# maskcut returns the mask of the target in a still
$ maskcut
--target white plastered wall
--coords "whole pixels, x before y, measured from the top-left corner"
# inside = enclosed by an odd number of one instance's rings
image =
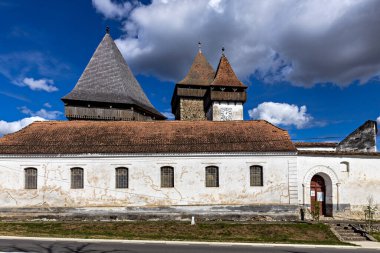
[[[15,158],[0,158],[0,204],[2,208],[35,207],[99,207],[193,205],[244,205],[267,204],[289,204],[289,163],[296,164],[296,157],[292,155],[242,155],[220,154],[221,155],[181,156],[133,156],[106,157],[100,156],[67,157]],[[129,189],[115,189],[115,168],[121,166],[129,168]],[[174,188],[160,188],[160,170],[161,166],[174,166]],[[80,167],[84,169],[84,189],[70,189],[70,171],[71,167]],[[210,165],[219,166],[219,187],[205,187],[205,167]],[[38,168],[38,189],[24,189],[24,170],[28,167]],[[264,172],[264,186],[250,186],[249,167],[252,165],[262,165]]]
[[[299,193],[299,205],[310,205],[310,183],[312,176],[317,174],[322,176],[326,182],[326,203],[330,202],[334,205],[333,216],[343,216],[353,218],[364,218],[363,210],[368,203],[368,198],[372,197],[375,205],[380,206],[380,161],[379,157],[363,156],[350,157],[308,156],[298,156],[297,168],[298,166],[298,176],[300,180],[298,189]]]

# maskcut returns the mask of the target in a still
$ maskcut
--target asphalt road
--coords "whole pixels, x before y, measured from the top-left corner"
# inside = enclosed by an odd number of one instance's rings
[[[264,246],[260,245],[248,246],[224,245],[223,246],[202,244],[188,244],[144,243],[99,242],[85,242],[63,241],[40,241],[20,239],[0,239],[0,252],[27,252],[50,253],[67,253],[71,252],[78,253],[119,253],[123,252],[134,253],[188,253],[192,252],[197,253],[208,253],[212,252],[225,253],[229,252],[240,253],[250,253],[254,252],[271,253],[344,253],[350,252],[371,253],[379,253],[379,250],[371,249],[343,248],[308,247],[302,246]]]

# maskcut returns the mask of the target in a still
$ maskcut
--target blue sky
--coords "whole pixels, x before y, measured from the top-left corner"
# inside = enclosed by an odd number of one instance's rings
[[[252,6],[248,8],[231,1],[170,1],[166,3],[158,1],[144,3],[102,0],[84,1],[0,0],[0,104],[0,130],[17,129],[22,119],[34,117],[64,120],[63,105],[60,98],[68,93],[74,86],[104,34],[106,25],[111,26],[111,34],[152,103],[162,112],[170,112],[170,102],[175,82],[184,77],[197,51],[197,41],[202,40],[203,52],[216,69],[222,45],[226,47],[226,54],[240,79],[248,85],[248,99],[244,107],[244,116],[246,120],[259,118],[268,119],[289,131],[294,140],[315,141],[338,141],[369,119],[376,120],[380,115],[379,95],[380,91],[380,49],[379,28],[368,10],[374,10],[375,20],[380,21],[376,12],[379,8],[379,1],[363,1],[359,4],[354,2],[347,6],[337,1],[321,4],[315,1],[294,8],[296,3],[276,4],[276,1],[268,1],[264,9],[262,1],[244,3]],[[293,15],[291,11],[297,9],[309,16]],[[316,22],[314,18],[327,14],[328,18]],[[277,15],[271,18],[266,15],[267,10]],[[361,17],[364,11],[368,19]]]

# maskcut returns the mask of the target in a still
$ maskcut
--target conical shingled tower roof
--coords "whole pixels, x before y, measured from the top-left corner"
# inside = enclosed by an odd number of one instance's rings
[[[70,100],[77,101],[86,101],[106,103],[125,104],[136,106],[151,114],[158,119],[166,119],[163,115],[154,108],[131,71],[109,33],[107,32],[100,43],[81,76],[73,90],[61,99],[65,102]]]
[[[212,83],[211,82],[211,86],[223,86],[246,87],[237,77],[225,55],[223,54],[218,65],[218,66],[215,77]]]
[[[188,73],[185,78],[178,83],[179,84],[195,85],[208,86],[213,80],[215,75],[215,71],[214,70],[200,50],[196,56]]]

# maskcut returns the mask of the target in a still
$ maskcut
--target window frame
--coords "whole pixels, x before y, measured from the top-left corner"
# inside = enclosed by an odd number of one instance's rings
[[[24,189],[30,190],[37,189],[38,187],[38,169],[33,167],[28,167],[24,169]],[[27,174],[31,172],[34,172],[30,174]]]
[[[255,187],[260,187],[264,186],[264,173],[263,166],[259,165],[251,165],[249,168],[250,177],[249,175],[250,182],[250,186]],[[255,173],[254,169],[259,169],[259,173],[256,172],[256,176],[258,176],[260,177],[260,181],[259,182],[255,182],[254,176],[255,176],[254,172]]]
[[[129,188],[129,169],[126,167],[119,167],[115,168],[115,188],[120,189],[125,189]],[[127,173],[124,173],[126,174],[121,173],[122,171]],[[126,178],[121,178],[124,177]]]
[[[84,187],[84,169],[80,167],[72,167],[74,168],[70,168],[71,178],[71,189],[83,189]],[[74,177],[79,177],[80,175],[80,179]],[[81,172],[77,174],[74,174],[78,172]],[[79,183],[76,182],[80,181],[79,182]]]
[[[174,168],[171,166],[162,166],[160,169],[160,176],[161,184],[161,188],[174,188]]]
[[[211,166],[207,166],[205,169],[205,187],[218,187],[220,186],[219,179],[219,167],[217,166],[213,165]],[[214,177],[212,180],[212,182],[209,178],[208,180],[208,176],[210,176]],[[210,171],[213,169],[215,169],[215,171]]]

